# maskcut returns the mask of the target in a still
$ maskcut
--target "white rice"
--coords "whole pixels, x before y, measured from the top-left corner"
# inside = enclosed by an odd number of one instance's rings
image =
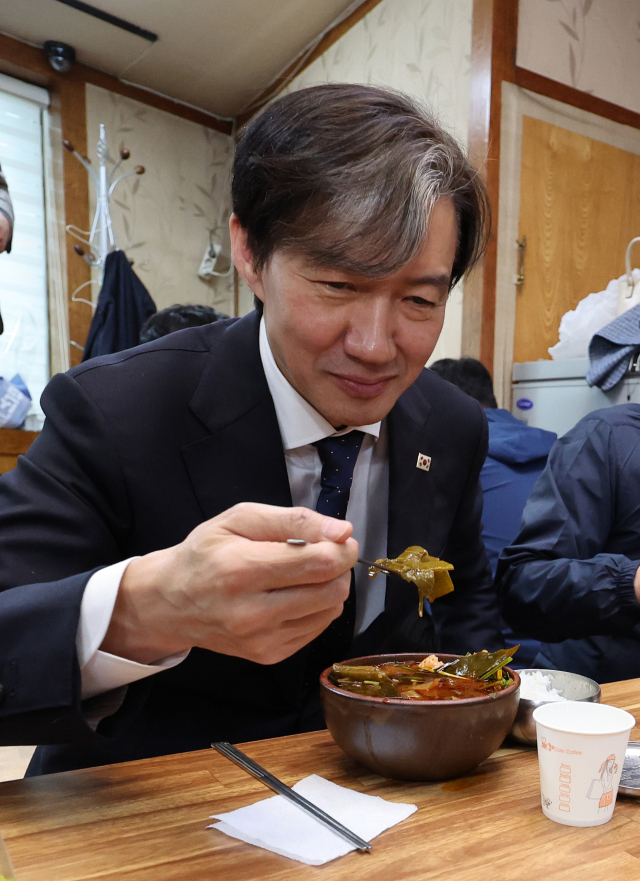
[[[538,702],[543,701],[553,702],[554,701],[563,701],[567,699],[561,695],[556,688],[552,687],[552,680],[550,676],[544,674],[539,671],[532,671],[520,670],[521,679],[520,698]]]

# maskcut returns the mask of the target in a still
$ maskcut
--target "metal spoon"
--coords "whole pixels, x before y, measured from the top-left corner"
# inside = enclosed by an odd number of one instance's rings
[[[358,562],[370,568],[378,569],[386,574],[391,575],[407,583],[400,574],[390,569],[375,562],[366,560],[362,558],[358,558]],[[303,546],[307,544],[306,540],[298,539],[287,539],[286,543],[293,546]]]

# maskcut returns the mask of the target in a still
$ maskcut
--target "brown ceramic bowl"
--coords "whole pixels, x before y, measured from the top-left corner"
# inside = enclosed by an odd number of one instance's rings
[[[322,705],[327,726],[335,741],[348,755],[379,775],[395,779],[421,781],[434,781],[455,778],[473,769],[499,747],[511,729],[518,708],[520,679],[517,671],[507,668],[514,683],[502,691],[486,696],[468,699],[439,701],[414,701],[368,697],[351,693],[335,686],[329,681],[330,667],[320,677]],[[405,653],[361,657],[342,662],[354,665],[363,665],[422,660],[425,654]],[[459,656],[437,653],[440,660],[449,661]]]

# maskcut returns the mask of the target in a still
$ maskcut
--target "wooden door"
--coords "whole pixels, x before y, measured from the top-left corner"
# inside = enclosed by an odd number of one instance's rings
[[[550,358],[547,349],[558,341],[558,329],[562,315],[590,293],[604,289],[609,281],[623,274],[625,249],[631,237],[640,235],[640,156],[625,150],[525,114],[522,119],[522,143],[520,189],[519,238],[526,236],[525,283],[517,289],[513,361],[524,362]]]

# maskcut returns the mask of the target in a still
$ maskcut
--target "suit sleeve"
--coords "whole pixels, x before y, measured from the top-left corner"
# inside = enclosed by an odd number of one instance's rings
[[[497,596],[481,534],[483,502],[479,476],[488,449],[488,430],[485,416],[478,404],[478,421],[477,442],[469,472],[442,557],[454,565],[453,579],[455,591],[433,602],[432,612],[441,651],[459,654],[484,650],[496,650],[505,646],[501,631]]]
[[[624,443],[625,429],[597,419],[585,419],[554,445],[545,470],[539,479],[524,511],[521,532],[510,547],[504,550],[498,563],[497,578],[504,617],[513,628],[545,642],[556,642],[598,635],[637,635],[640,631],[640,606],[636,600],[633,585],[635,573],[640,563],[620,553],[607,552],[613,534],[633,530],[637,537],[640,518],[634,486],[640,460],[636,451],[638,434],[635,428],[632,443]],[[616,444],[617,435],[623,443]]]
[[[121,560],[128,525],[129,508],[120,464],[111,444],[105,419],[70,375],[58,375],[52,380],[41,399],[47,418],[43,431],[26,456],[20,458],[16,469],[0,478],[0,744],[70,742],[94,736],[82,716],[80,674],[76,650],[76,637],[83,591],[95,569]]]

